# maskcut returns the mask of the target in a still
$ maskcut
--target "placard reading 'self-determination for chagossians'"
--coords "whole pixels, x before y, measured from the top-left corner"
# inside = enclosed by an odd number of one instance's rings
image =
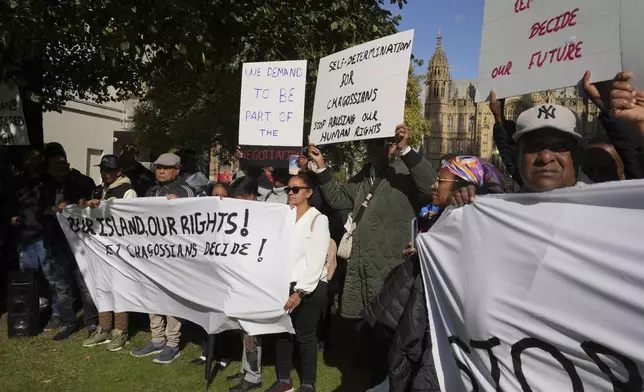
[[[244,63],[243,68],[241,94],[239,128],[239,145],[246,146],[297,147],[301,147],[303,140],[304,106],[307,64],[306,60],[290,61]]]
[[[404,121],[404,107],[414,30],[413,29],[369,42],[335,53],[320,60],[310,136],[309,142],[317,145],[389,137],[395,135],[395,127]]]

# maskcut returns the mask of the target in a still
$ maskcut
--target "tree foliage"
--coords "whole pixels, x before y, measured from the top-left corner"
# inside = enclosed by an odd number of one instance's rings
[[[406,0],[235,0],[157,0],[150,2],[133,2],[129,0],[7,0],[0,3],[0,77],[15,79],[21,87],[28,85],[24,71],[24,63],[36,60],[42,68],[42,94],[45,109],[57,110],[67,101],[74,98],[91,99],[99,102],[136,96],[142,100],[135,117],[137,135],[142,144],[160,149],[188,146],[202,151],[216,141],[227,150],[234,148],[237,132],[241,68],[242,62],[305,59],[316,66],[321,57],[357,44],[394,33],[398,20],[382,7],[386,1],[402,7]],[[312,110],[317,67],[309,66],[306,106],[308,119]],[[341,158],[353,145],[330,147],[328,154]]]
[[[430,135],[431,129],[431,122],[421,114],[421,102],[420,97],[423,91],[422,86],[425,82],[425,75],[416,75],[414,72],[414,66],[410,66],[406,93],[405,112],[405,121],[410,131],[410,139],[412,147],[419,147],[422,143],[425,137]],[[424,61],[414,58],[413,63],[418,67],[422,67]]]
[[[164,139],[165,147],[190,144],[192,148],[205,146],[214,141],[230,151],[236,145],[237,137],[241,72],[242,62],[305,59],[309,61],[305,105],[305,124],[303,132],[308,133],[313,105],[318,62],[320,58],[348,47],[396,32],[397,19],[380,6],[385,1],[301,0],[295,8],[291,3],[280,1],[248,1],[235,13],[242,28],[226,30],[227,38],[222,37],[221,46],[229,46],[231,42],[244,42],[237,50],[232,50],[227,57],[219,57],[216,62],[212,62],[201,72],[171,72],[155,80],[140,105],[135,118],[136,130],[142,144],[152,144]],[[356,143],[347,143],[340,146],[329,146],[324,151],[331,161],[342,162],[344,157],[356,155]],[[403,1],[392,0],[402,5]]]

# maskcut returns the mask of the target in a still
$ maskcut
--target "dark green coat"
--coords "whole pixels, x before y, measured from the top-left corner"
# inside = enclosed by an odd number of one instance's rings
[[[431,203],[431,187],[434,181],[435,172],[430,163],[413,150],[403,157],[394,159],[391,163],[362,218],[353,234],[353,244],[352,257],[348,265],[341,307],[341,313],[343,317],[356,319],[361,317],[362,310],[379,292],[391,270],[403,262],[402,252],[408,245],[411,239],[411,221],[422,206]],[[322,193],[331,207],[337,210],[352,209],[354,218],[371,187],[369,177],[371,165],[367,165],[346,184],[339,186],[328,169],[319,174]]]

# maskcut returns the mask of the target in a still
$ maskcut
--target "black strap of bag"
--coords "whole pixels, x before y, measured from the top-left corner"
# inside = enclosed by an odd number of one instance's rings
[[[356,215],[353,223],[357,226],[358,222],[360,221],[372,198],[377,188],[380,184],[382,182],[382,178],[378,177],[374,181],[369,192],[366,197]]]

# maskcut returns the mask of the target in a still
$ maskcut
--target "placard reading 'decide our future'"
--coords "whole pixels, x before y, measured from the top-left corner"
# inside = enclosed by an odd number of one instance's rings
[[[395,127],[404,121],[404,105],[414,30],[410,30],[362,44],[320,59],[311,130],[309,142],[319,145],[351,141],[390,137],[395,135]]]
[[[0,145],[8,146],[17,145],[30,145],[20,94],[18,87],[15,85],[0,84]]]
[[[268,146],[302,146],[303,136],[304,106],[307,60],[293,61],[244,63],[242,80],[239,129],[239,145]]]
[[[621,70],[619,1],[591,0],[516,0],[508,1],[486,0],[480,52],[476,102],[485,101],[493,88],[499,98],[576,85],[582,78],[586,70],[591,70],[593,81],[610,80]]]

